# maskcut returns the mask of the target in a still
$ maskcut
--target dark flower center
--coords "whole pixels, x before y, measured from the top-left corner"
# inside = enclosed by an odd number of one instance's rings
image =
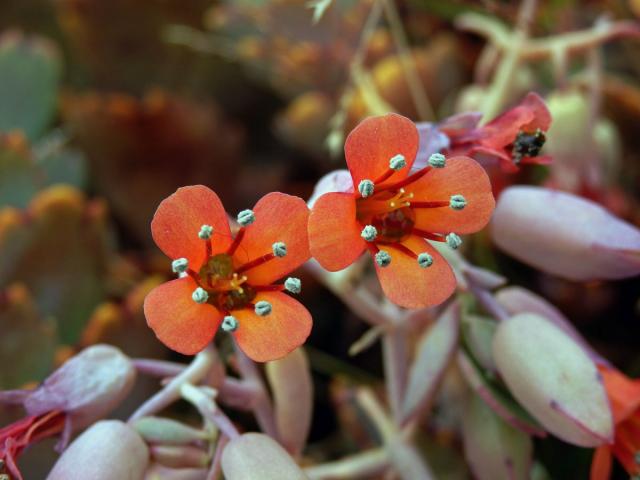
[[[515,162],[517,163],[524,157],[534,157],[539,155],[546,140],[545,133],[538,129],[536,132],[530,133],[520,131],[517,135],[514,143],[512,152]]]
[[[200,281],[199,282],[200,286],[206,290],[209,295],[208,303],[212,304],[222,311],[228,311],[245,308],[253,301],[256,295],[256,291],[246,283],[247,277],[236,272],[233,265],[233,258],[227,254],[223,253],[212,256],[204,263],[199,272]]]

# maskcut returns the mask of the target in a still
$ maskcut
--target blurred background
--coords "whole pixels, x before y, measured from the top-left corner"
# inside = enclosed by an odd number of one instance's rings
[[[418,121],[438,122],[456,113],[479,110],[499,79],[497,54],[513,37],[518,20],[519,3],[487,0],[480,2],[416,0],[389,2],[383,12],[370,0],[299,1],[271,0],[4,0],[0,8],[0,390],[32,385],[79,349],[98,342],[112,343],[132,357],[179,359],[156,340],[144,319],[141,306],[147,291],[171,276],[170,264],[152,243],[149,224],[157,203],[183,185],[204,184],[218,192],[230,214],[252,206],[265,192],[280,191],[308,198],[321,175],[344,166],[342,150],[345,135],[364,117],[393,110]],[[640,164],[640,42],[629,33],[640,15],[640,1],[541,1],[527,25],[537,43],[512,74],[508,89],[486,114],[491,118],[519,102],[529,90],[543,94],[554,118],[546,151],[555,157],[553,166],[529,166],[512,175],[491,168],[496,193],[512,183],[544,184],[592,198],[626,220],[640,226],[638,204]],[[378,345],[352,358],[347,350],[368,328],[333,296],[303,273],[303,299],[315,321],[308,348],[316,386],[316,405],[308,455],[322,461],[362,447],[353,413],[340,399],[351,383],[374,382],[382,376]],[[574,283],[545,275],[495,250],[484,233],[469,241],[468,258],[549,299],[573,321],[599,351],[629,374],[640,375],[640,282]],[[443,479],[469,478],[457,440],[448,430],[446,411],[430,420],[422,447]],[[586,479],[591,453],[550,439],[535,445],[538,456],[554,479]],[[55,457],[48,442],[23,457],[25,478],[42,478]],[[140,381],[120,416],[129,412],[156,388],[154,381]],[[20,412],[7,409],[0,411],[0,426],[20,416]],[[562,35],[581,31],[584,38],[573,43]],[[559,60],[548,53],[561,43],[564,53]],[[614,22],[623,22],[619,29],[606,30]]]

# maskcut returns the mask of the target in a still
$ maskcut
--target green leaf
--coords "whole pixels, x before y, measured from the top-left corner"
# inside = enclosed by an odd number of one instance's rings
[[[51,121],[56,109],[57,93],[61,72],[60,54],[54,44],[41,37],[26,37],[14,30],[3,34],[0,39],[0,131],[22,130],[29,140],[33,140],[41,136]]]

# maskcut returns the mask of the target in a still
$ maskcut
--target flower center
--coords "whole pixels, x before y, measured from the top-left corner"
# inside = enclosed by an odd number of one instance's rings
[[[389,243],[400,242],[409,237],[412,233],[415,222],[415,214],[410,207],[401,207],[386,213],[374,215],[371,219],[371,223],[378,231],[377,241],[381,243]]]
[[[415,214],[410,206],[414,195],[402,188],[396,191],[385,191],[375,194],[369,198],[359,198],[356,202],[357,217],[360,222],[372,225],[376,228],[377,234],[376,241],[383,243],[390,243],[402,241],[411,235],[415,222]]]
[[[256,295],[256,291],[246,283],[247,279],[245,275],[239,274],[234,270],[232,257],[224,252],[210,257],[203,265],[198,273],[200,280],[199,284],[206,290],[209,295],[208,303],[210,303],[224,311],[229,311],[247,307],[254,299]]]

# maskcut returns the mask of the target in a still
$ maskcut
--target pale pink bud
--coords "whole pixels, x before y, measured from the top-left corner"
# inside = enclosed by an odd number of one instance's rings
[[[572,280],[583,281],[595,279],[619,279],[640,274],[640,230],[612,215],[596,203],[570,194],[537,187],[511,187],[503,192],[499,198],[492,222],[492,233],[495,243],[506,252],[524,262],[545,272]]]
[[[313,385],[307,356],[302,348],[298,348],[285,357],[281,359],[267,363],[265,369],[274,398],[276,422],[281,440],[283,444],[292,455],[299,455],[304,447],[310,429],[313,404]]]
[[[528,435],[508,424],[499,417],[477,395],[472,395],[469,399],[463,414],[463,436],[465,455],[476,479],[481,480],[501,480],[528,479],[532,458],[533,445],[531,439]]]
[[[325,193],[336,192],[346,192],[353,191],[353,181],[349,170],[344,169],[340,169],[331,172],[325,175],[317,182],[313,192],[307,203],[310,208],[312,208],[316,200]]]
[[[613,441],[613,420],[605,389],[596,365],[574,340],[551,322],[538,315],[523,312],[499,324],[493,340],[493,353],[498,370],[512,394],[549,432],[569,443],[586,447],[593,447]]]
[[[85,349],[70,359],[51,375],[35,390],[26,397],[23,404],[29,415],[39,415],[49,411],[62,410],[68,414],[74,429],[79,429],[102,418],[118,406],[129,393],[134,383],[136,371],[130,359],[117,348],[107,345],[95,345]]]
[[[222,470],[227,480],[309,480],[306,475],[283,448],[271,438],[263,434],[255,433],[246,433],[230,441],[225,448],[222,455]]]
[[[120,421],[115,420],[99,421],[84,432],[72,443],[58,460],[46,480],[111,480],[115,479],[124,480],[141,480],[143,476],[149,460],[149,452],[147,446],[133,428]]]

